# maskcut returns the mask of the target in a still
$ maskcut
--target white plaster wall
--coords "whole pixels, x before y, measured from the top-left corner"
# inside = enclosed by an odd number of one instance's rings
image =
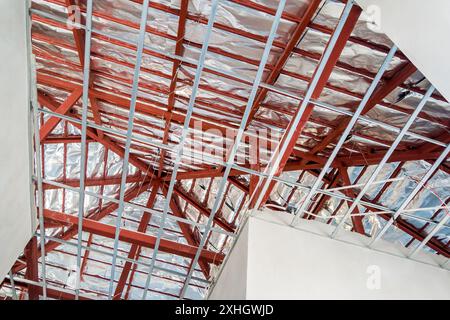
[[[31,237],[34,224],[31,220],[30,195],[28,124],[29,97],[28,93],[27,26],[27,2],[22,0],[0,0],[0,37],[1,41],[0,60],[0,106],[1,110],[0,123],[0,283]]]
[[[230,275],[230,272],[245,273],[247,278],[247,286],[245,290],[245,299],[450,299],[450,272],[437,266],[444,261],[441,257],[429,254],[419,253],[416,261],[405,258],[409,250],[384,241],[378,242],[374,250],[367,248],[369,238],[344,230],[336,240],[328,238],[334,227],[319,222],[311,221],[301,221],[297,228],[290,227],[291,215],[270,211],[249,219],[245,237],[240,237],[238,242],[248,241],[248,269],[244,271],[225,265],[216,285],[212,290],[212,296],[217,299],[224,297],[230,298],[231,293],[226,291],[234,287],[233,278],[238,278],[243,275]],[[243,252],[233,253],[237,255],[246,254]],[[228,280],[222,282],[221,276]],[[372,282],[375,278],[380,280]]]
[[[248,224],[244,227],[240,242],[237,242],[230,255],[226,264],[226,269],[218,279],[218,282],[215,290],[211,292],[209,299],[213,300],[220,299],[226,300],[231,299],[237,299],[242,300],[246,299],[247,278],[248,264]]]
[[[366,12],[377,20],[382,33],[386,34],[441,93],[446,99],[450,101],[450,82],[447,78],[450,73],[450,59],[448,58],[450,50],[450,39],[449,35],[450,27],[450,1],[446,0],[366,0],[356,0]]]

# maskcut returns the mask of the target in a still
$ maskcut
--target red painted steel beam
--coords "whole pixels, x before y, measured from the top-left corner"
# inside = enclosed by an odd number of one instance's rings
[[[250,188],[252,187],[246,185],[235,177],[229,175],[228,182],[236,187],[246,194],[249,194],[250,192]],[[253,176],[254,178],[255,176],[255,175],[251,175],[250,178],[250,183]]]
[[[124,156],[125,150],[110,139],[110,138],[104,135],[102,139],[93,129],[87,128],[87,136],[104,145],[104,147],[112,151],[122,157]],[[143,172],[147,172],[149,175],[153,175],[150,173],[148,173],[148,164],[147,164],[140,160],[136,157],[130,153],[129,159],[129,163],[133,165]],[[41,105],[44,105],[53,111],[57,108],[53,99],[38,92],[38,100]],[[81,130],[81,125],[75,122],[71,122],[72,125]]]
[[[82,94],[82,88],[76,88],[66,99],[61,105],[57,107],[54,111],[59,114],[64,115],[70,111],[70,110],[80,98]],[[48,119],[40,129],[40,140],[43,141],[54,129],[60,122],[62,118],[55,117],[53,116]]]
[[[176,194],[191,205],[203,215],[207,217],[208,217],[212,214],[211,213],[209,209],[204,207],[198,199],[195,199],[195,195],[191,194],[188,194],[183,190],[179,187],[175,186],[174,189],[175,194]],[[232,225],[220,217],[222,215],[221,212],[217,212],[219,213],[214,217],[214,223],[215,223],[220,227],[226,231],[230,232],[234,232],[236,227]]]
[[[333,219],[330,217],[334,217],[339,211],[341,207],[346,201],[344,200],[339,200],[339,202],[335,209],[330,216],[329,220],[328,218],[327,224],[329,224],[331,223]],[[363,168],[356,178],[354,182],[354,184],[357,184],[364,175],[367,170],[368,166],[364,167]],[[337,185],[340,183],[338,182],[339,183],[335,185]]]
[[[353,225],[353,230],[357,232],[358,233],[365,235],[365,231],[364,226],[362,220],[363,220],[363,216],[351,216],[351,218]],[[348,175],[347,169],[343,168],[339,169],[340,176],[342,177],[343,185],[346,186],[352,185],[350,179]],[[344,189],[343,192],[346,196],[351,197],[356,197],[357,194],[354,191],[352,192],[353,189]],[[357,207],[354,209],[352,213],[358,213],[359,211]]]
[[[113,300],[117,300],[121,299],[123,291],[127,281],[131,268],[133,264],[129,261],[127,261],[123,268],[120,276],[113,296]],[[159,187],[160,181],[156,180],[152,184],[152,190],[146,205],[147,208],[153,208],[155,202]],[[145,233],[151,218],[151,213],[144,211],[141,219],[139,223],[137,231],[143,233]],[[133,244],[130,249],[128,254],[128,258],[133,260],[136,259],[138,251],[140,250],[140,246]]]
[[[395,226],[419,241],[423,241],[426,235],[419,231],[420,230],[402,218],[398,217],[395,222]],[[426,244],[431,248],[440,254],[446,257],[450,257],[450,252],[446,245],[436,239],[432,239]],[[381,205],[375,201],[363,196],[362,200],[368,203],[363,205],[367,210],[372,211],[378,211],[378,209],[374,208],[369,205],[367,204],[379,205]],[[388,214],[379,214],[380,217],[387,221],[393,217]],[[318,175],[318,173],[314,171],[308,171],[314,175]],[[392,182],[388,182],[389,185]],[[339,187],[344,185],[338,185]]]
[[[413,74],[418,70],[411,62],[406,62],[397,73],[390,79],[384,82],[379,84],[377,88],[372,95],[361,114],[364,115],[374,108],[378,104],[382,102],[384,98],[396,88],[402,84]],[[340,123],[336,129],[331,133],[325,137],[323,141],[315,146],[311,151],[311,153],[315,154],[323,150],[330,144],[338,138],[344,131],[350,122],[350,117]]]
[[[94,12],[94,16],[96,15],[104,19],[129,26],[138,29],[138,25],[125,20],[109,16],[103,13],[98,13]],[[366,70],[361,71],[355,70],[356,68],[346,65],[342,65],[338,60],[337,66],[345,69],[351,72],[355,73],[360,73],[364,76],[372,78],[374,75]],[[295,47],[293,51],[301,55],[304,55],[315,60],[319,60],[321,54],[314,54],[300,50]],[[154,29],[149,27],[147,31],[148,32],[170,39],[173,41],[177,39],[173,36],[160,32]],[[265,43],[265,37],[253,35],[248,38],[256,40]],[[207,20],[203,19],[200,17],[193,18],[188,15],[188,19],[191,19],[201,23],[207,23]],[[278,46],[280,48],[285,48],[285,43],[274,42],[274,46]],[[55,24],[54,20],[51,22],[41,17],[36,17],[36,19],[47,21],[47,23],[51,23]],[[407,88],[413,91],[422,92],[420,89],[414,88]],[[292,76],[295,76],[291,73],[283,69],[282,73],[289,74]],[[195,45],[191,42],[185,42],[184,45]],[[62,24],[57,27],[62,28],[67,28]],[[174,14],[179,14],[178,9],[176,9]],[[235,59],[241,60],[245,57],[240,57]],[[165,58],[168,60],[172,61],[175,59]],[[242,30],[234,30],[241,33],[242,33]],[[230,57],[233,55],[228,52],[228,56]],[[199,44],[194,44],[198,47],[202,45]],[[51,2],[60,3],[54,0]],[[214,27],[220,28],[220,26],[218,25]],[[257,61],[253,64],[257,65]],[[189,64],[185,63],[186,67]],[[300,75],[296,75],[297,78]],[[32,17],[35,19],[35,16]],[[309,25],[313,26],[314,24]],[[207,72],[207,69],[204,70]]]
[[[362,10],[357,6],[353,6],[330,55],[327,61],[322,73],[312,94],[311,98],[315,99],[319,98],[347,42],[358,20]],[[304,111],[299,123],[295,129],[294,133],[290,141],[286,140],[284,135],[279,145],[288,144],[285,153],[280,155],[281,159],[279,166],[275,174],[278,176],[282,173],[287,162],[303,129],[305,126],[313,111],[314,106],[313,104],[309,104]],[[263,198],[261,205],[264,205],[271,193],[276,183],[277,182],[272,180]],[[258,198],[260,192],[264,185],[265,178],[259,189],[255,190],[255,196]],[[286,132],[290,130],[294,123],[291,121],[286,129]],[[294,119],[296,115],[300,110],[298,107],[293,118]]]
[[[321,2],[321,0],[312,0],[309,5],[302,17],[301,21],[297,24],[294,30],[291,34],[291,36],[282,53],[278,59],[275,65],[265,80],[265,83],[273,85],[279,76],[284,66],[288,59],[291,55],[293,50],[297,45],[301,37],[304,33],[307,28],[317,9]],[[264,88],[260,88],[255,98],[248,120],[246,127],[247,129],[250,124],[256,113],[261,103],[267,95],[268,89]]]
[[[84,64],[84,60],[85,56],[84,57],[85,47],[85,31],[82,29],[77,28],[79,27],[72,27],[72,31],[80,63],[80,64],[83,68]],[[75,10],[75,7],[79,7],[75,1],[76,0],[65,0],[65,4],[67,8],[69,17],[71,13],[75,13],[68,10],[72,9],[70,7]]]
[[[177,60],[173,62],[172,77],[169,89],[168,106],[167,111],[170,115],[166,119],[165,127],[163,137],[163,144],[167,143],[169,136],[171,119],[173,110],[175,105],[175,93],[177,84],[178,74],[179,69],[181,65],[181,60]],[[181,2],[179,18],[175,50],[175,54],[179,56],[183,56],[184,50],[183,44],[183,40],[185,35],[186,21],[188,10],[189,0],[181,0]],[[162,170],[164,165],[164,161],[166,153],[166,150],[162,149],[159,158],[159,162],[158,177],[161,177]]]
[[[84,68],[85,50],[85,33],[84,29],[80,29],[76,27],[72,27],[72,32],[76,47],[78,56],[79,58],[81,67]],[[95,123],[101,126],[101,116],[100,116],[98,103],[95,97],[89,96],[89,99],[91,103],[91,110],[93,114]],[[81,7],[76,4],[74,0],[65,0],[66,6],[68,11],[68,15],[70,15],[69,9],[71,8],[78,7],[79,10]],[[103,131],[95,129],[100,138],[103,138]],[[89,86],[91,88],[93,87],[94,77],[91,76]]]
[[[315,209],[310,209],[311,212],[315,214],[319,213],[323,206],[330,197],[329,195],[322,194],[318,194],[319,199],[314,207],[314,208]],[[329,174],[332,174],[332,177],[330,181],[329,188],[334,188],[339,182],[339,180],[340,176],[339,171],[334,170]],[[305,218],[310,220],[314,220],[316,217],[312,215],[305,214]],[[312,205],[311,203],[311,208],[312,208],[314,203]]]
[[[298,188],[298,186],[293,186],[291,189],[291,190],[283,205],[286,206],[290,203],[291,200]],[[299,177],[298,177],[296,182],[299,183],[301,182],[304,176],[307,171],[304,170],[300,172]]]
[[[91,110],[93,115],[94,121],[97,125],[101,126],[102,124],[100,112],[100,108],[97,99],[91,95],[89,95],[89,99],[91,107]],[[104,134],[102,130],[98,129],[95,129],[96,132],[100,139],[102,139],[104,138]]]
[[[432,220],[445,211],[446,211],[446,214],[450,214],[450,211],[449,213],[448,209],[438,209],[440,210],[436,210],[434,214],[431,216],[430,220]],[[431,223],[427,222],[419,229],[419,232],[423,233]],[[408,247],[414,242],[415,238],[413,238],[404,246]],[[450,196],[443,204],[443,205],[448,206],[450,205]],[[449,244],[450,243],[447,243],[447,248]],[[436,237],[437,236],[433,237],[436,238]]]
[[[118,203],[113,203],[109,204],[100,210],[96,208],[92,210],[88,213],[87,218],[98,221],[107,216],[113,212],[118,209]],[[125,195],[124,201],[128,202],[132,200],[137,197],[148,189],[150,183],[144,183],[136,186],[127,191]],[[77,235],[78,231],[76,227],[70,227],[53,236],[59,238],[66,241]],[[46,254],[47,254],[62,245],[58,242],[49,240],[46,244],[45,249]],[[25,268],[27,266],[20,261],[26,258],[20,257],[16,262],[12,268],[12,272],[16,273]]]
[[[81,143],[81,136],[75,135],[60,136],[56,136],[52,135],[51,137],[46,137],[43,141],[42,139],[41,144],[64,144],[77,143]],[[85,140],[88,142],[94,142],[94,140],[89,138]]]
[[[223,172],[222,168],[208,168],[208,169],[180,172],[177,175],[177,180],[197,179],[206,178],[223,177]],[[290,171],[309,170],[316,169],[320,169],[324,165],[315,163],[313,164],[302,164],[297,160],[287,162],[287,163],[284,169],[285,172]],[[245,171],[242,171],[238,169],[231,169],[229,176],[231,177],[236,176],[249,174]],[[247,191],[247,187],[244,188],[233,181],[228,180],[235,185],[240,189],[245,192]],[[169,174],[161,179],[164,181],[170,181],[171,175]],[[247,164],[248,165],[240,165],[244,168],[249,168],[252,166]],[[262,171],[267,166],[261,166]]]
[[[121,181],[121,176],[114,176],[116,177],[98,178],[87,178],[85,181],[85,187],[92,186],[118,185],[120,185]],[[138,175],[132,175],[127,177],[126,183],[140,183],[147,182],[151,179],[141,174]],[[61,179],[63,180],[56,180],[56,182],[72,187],[79,187],[79,179],[65,179],[67,180]],[[61,189],[61,187],[46,183],[43,183],[43,190]]]
[[[431,152],[442,150],[442,147],[437,145],[426,142],[418,148],[418,151],[422,153],[426,153]],[[450,134],[448,131],[446,131],[434,139],[437,140],[447,144],[450,143]]]
[[[47,297],[57,300],[75,300],[75,294],[73,294],[55,289],[47,287]],[[15,281],[15,283],[14,283],[16,287],[20,287],[22,290],[27,288],[30,285],[22,283],[19,281]],[[79,300],[94,300],[83,296],[79,296]],[[5,283],[11,284],[10,280],[6,278],[5,277],[4,282]]]
[[[37,239],[34,235],[28,243],[25,249],[26,265],[26,269],[25,278],[29,280],[37,282],[39,281],[38,268],[38,254],[39,256],[38,249]],[[39,296],[42,292],[41,287],[32,284],[28,284],[28,296],[29,300],[39,300]]]
[[[369,153],[352,155],[347,157],[346,156],[338,157],[336,160],[346,167],[358,166],[371,165],[378,164],[385,154],[380,152],[372,153],[374,154]],[[440,152],[420,152],[414,149],[409,151],[395,151],[389,159],[387,163],[398,162],[410,161],[425,160],[435,160],[440,156]]]
[[[346,156],[341,156],[335,159],[330,168],[362,166],[378,164],[384,156],[384,153],[378,151],[375,153],[365,153]],[[409,151],[395,151],[386,163],[423,160],[433,160],[439,157],[440,153],[438,152],[427,152],[429,153],[421,152],[413,149]],[[284,171],[308,170],[315,169],[319,169],[323,167],[323,163],[311,164],[304,159],[290,161],[285,165]]]
[[[197,247],[199,246],[200,235],[198,229],[194,227],[194,231],[191,231],[191,226],[185,223],[179,222],[178,224],[185,238],[189,245]],[[182,210],[177,196],[173,195],[171,200],[170,207],[172,212],[175,216],[190,220],[185,213],[186,212]],[[204,259],[199,259],[199,265],[206,279],[208,279],[210,274],[210,267],[208,263]],[[165,196],[167,196],[167,185],[163,184],[163,191]]]
[[[156,237],[139,232],[120,228],[119,235],[119,240],[125,242],[132,244],[136,244],[140,246],[153,249],[155,247]],[[196,253],[197,248],[193,246],[183,244],[165,239],[161,239],[159,249],[163,252],[169,253],[193,259]],[[92,233],[109,238],[114,239],[115,231],[115,227],[84,217],[82,227],[84,231]],[[44,218],[48,220],[62,223],[68,226],[78,226],[78,216],[70,215],[45,209],[44,212]],[[225,255],[207,250],[202,250],[200,256],[204,260],[217,265],[223,261]]]
[[[89,259],[90,250],[85,250],[83,257],[82,263],[80,269],[80,281],[82,281],[84,280],[83,275],[86,269],[87,263]],[[87,247],[90,247],[92,244],[93,238],[93,234],[91,233],[90,232],[87,243]]]
[[[266,37],[250,33],[240,29],[234,28],[232,26],[226,25],[216,22],[214,28],[243,37],[264,43],[266,41]],[[388,53],[389,49],[388,47],[369,42],[368,41],[354,36],[350,36],[349,41],[374,50],[385,53]],[[262,12],[275,15],[275,9],[250,1],[244,0],[230,0],[233,2],[238,3],[253,9],[257,12]],[[181,10],[167,6],[161,3],[151,2],[148,7],[175,15],[179,15]],[[374,77],[374,74],[366,70],[359,70],[351,66],[342,63],[338,63],[338,66],[353,73],[358,73],[367,77]],[[325,34],[332,34],[333,30],[327,27],[313,23],[310,23],[309,28]],[[302,17],[298,15],[294,15],[284,12],[282,15],[283,19],[297,23],[301,22]],[[208,20],[204,17],[190,14],[188,14],[187,19],[197,23],[207,24]],[[294,52],[301,55],[304,55],[316,60],[320,60],[320,56],[310,52],[303,52],[305,51],[294,47]],[[283,49],[286,44],[280,41],[274,41],[274,46]],[[407,59],[401,52],[397,52],[396,56],[402,59]],[[142,4],[142,0],[131,0],[134,2]],[[165,36],[159,33],[158,35]]]
[[[221,137],[227,137],[232,138],[237,131],[237,127],[233,125],[226,126],[215,124],[216,120],[200,115],[196,115],[195,120],[191,120],[189,127],[208,131],[216,135],[219,133]],[[183,113],[178,112],[176,113],[172,112],[170,114],[163,110],[166,106],[150,100],[151,105],[138,102],[136,108],[137,112],[153,117],[162,118],[166,120],[170,118],[174,122],[181,124],[183,124],[185,119]],[[116,105],[121,108],[127,110],[129,106],[129,100],[128,100],[122,96],[112,95],[102,91],[91,90],[89,94],[100,99]],[[38,73],[38,81],[43,84],[65,90],[72,90],[81,85],[74,83],[69,83],[45,74]],[[320,159],[320,157],[297,150],[293,150],[294,154],[319,163],[321,163],[314,159]],[[268,137],[263,139],[260,138],[261,142],[265,143],[270,151],[276,147],[274,143]],[[246,133],[244,133],[244,142],[248,144],[252,144],[252,138]],[[275,125],[279,127],[281,125],[277,124]],[[153,106],[155,103],[158,107]],[[324,163],[326,159],[321,161]],[[180,99],[184,98],[178,97]]]

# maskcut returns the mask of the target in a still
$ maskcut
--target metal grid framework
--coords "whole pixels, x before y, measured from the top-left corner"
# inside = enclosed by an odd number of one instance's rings
[[[221,265],[249,211],[264,207],[291,212],[294,226],[301,218],[336,225],[331,237],[338,237],[341,228],[373,238],[371,246],[381,238],[413,248],[410,259],[423,249],[441,257],[445,268],[449,257],[448,173],[450,105],[386,36],[370,30],[367,18],[354,1],[216,0],[189,1],[109,0],[33,0],[30,9],[32,50],[35,61],[37,94],[34,98],[36,186],[39,228],[1,286],[1,296],[11,299],[199,299],[205,296],[213,276]]]

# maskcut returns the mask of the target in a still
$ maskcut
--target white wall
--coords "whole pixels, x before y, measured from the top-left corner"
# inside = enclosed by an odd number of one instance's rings
[[[357,3],[369,14],[379,20],[379,26],[384,33],[389,37],[440,92],[446,99],[450,101],[450,81],[447,80],[450,73],[450,61],[449,57],[450,47],[450,39],[449,35],[450,27],[450,1],[446,0],[394,0],[357,0]]]
[[[421,253],[417,255],[418,262],[405,258],[408,250],[380,240],[375,251],[366,247],[369,239],[354,233],[343,231],[337,241],[328,237],[332,230],[331,226],[313,221],[300,221],[298,228],[289,227],[289,223],[292,216],[284,213],[268,212],[249,219],[245,237],[239,237],[237,248],[245,246],[241,242],[248,241],[247,269],[237,267],[235,263],[229,265],[228,261],[210,295],[211,299],[224,299],[239,298],[243,293],[247,299],[450,299],[450,272],[437,266],[443,262],[442,258],[435,255]],[[237,293],[233,292],[238,284],[232,280],[246,278],[246,288]],[[234,249],[230,257],[235,261],[246,252]]]
[[[1,63],[0,72],[0,106],[1,110],[0,123],[0,283],[31,237],[35,223],[31,220],[30,195],[28,121],[29,99],[28,90],[27,29],[26,1],[20,0],[0,0],[0,36],[1,42],[0,59]]]
[[[242,300],[246,299],[247,278],[248,262],[248,224],[244,226],[241,241],[237,242],[230,255],[227,262],[227,272],[224,272],[218,280],[218,283],[215,290],[211,293],[210,299],[237,299]]]

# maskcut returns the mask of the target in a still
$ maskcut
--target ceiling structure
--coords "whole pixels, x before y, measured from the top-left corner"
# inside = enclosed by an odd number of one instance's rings
[[[373,30],[370,19],[354,1],[290,0],[119,0],[33,0],[30,8],[32,50],[35,58],[37,94],[36,113],[40,122],[35,159],[38,170],[34,179],[38,190],[39,228],[0,288],[0,295],[10,298],[87,299],[200,299],[205,297],[210,282],[227,255],[239,229],[250,209],[267,207],[292,213],[294,225],[301,218],[335,225],[334,238],[342,229],[389,241],[414,249],[411,258],[421,249],[448,259],[450,227],[448,207],[450,192],[449,141],[450,105],[393,43],[383,34]]]

